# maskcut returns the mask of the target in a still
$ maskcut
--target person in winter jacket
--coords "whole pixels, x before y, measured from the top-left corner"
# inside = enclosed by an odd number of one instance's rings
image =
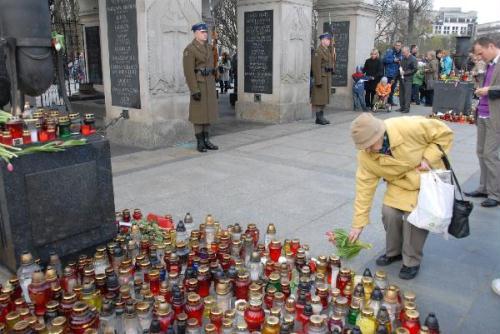
[[[440,76],[450,76],[451,73],[453,69],[453,61],[446,50],[441,50],[439,55],[441,67],[440,74]]]
[[[384,120],[375,118],[371,113],[363,113],[351,123],[351,136],[358,151],[357,157],[356,188],[352,226],[349,236],[351,242],[357,240],[363,229],[370,221],[370,213],[377,188],[381,180],[386,184],[382,210],[382,220],[386,233],[386,252],[376,260],[377,266],[387,266],[396,261],[403,261],[399,275],[400,279],[413,279],[418,273],[423,255],[423,248],[428,232],[413,225],[407,221],[408,214],[416,207],[420,186],[420,173],[430,169],[444,168],[438,143],[445,152],[449,152],[453,141],[453,132],[443,121],[417,116],[394,117]]]
[[[384,74],[388,79],[389,82],[393,81],[393,79],[395,83],[398,76],[399,72],[399,68],[402,57],[401,49],[402,47],[402,41],[397,41],[392,48],[387,50],[383,57],[384,69],[385,73]],[[393,100],[393,96],[395,88],[396,88],[396,84],[392,84],[391,93],[389,96],[389,103],[394,106]]]
[[[365,83],[371,78],[364,75],[360,66],[356,66],[356,72],[352,74],[353,81],[353,85],[352,89],[353,93],[353,110],[363,109],[362,110],[367,112],[367,107],[365,103]]]
[[[377,84],[376,91],[376,95],[373,109],[375,112],[375,106],[383,105],[389,112],[391,108],[390,103],[388,106],[388,98],[390,94],[392,84],[388,82],[388,81],[387,77],[382,77],[381,81]]]
[[[383,75],[384,70],[382,61],[380,60],[379,53],[378,49],[372,49],[370,54],[370,58],[366,59],[363,69],[365,75],[372,79],[365,83],[365,103],[368,108],[372,108],[374,103],[375,94],[376,87]]]

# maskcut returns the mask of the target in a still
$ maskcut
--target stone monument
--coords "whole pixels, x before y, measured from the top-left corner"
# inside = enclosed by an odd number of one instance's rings
[[[324,32],[329,31],[333,34],[336,45],[337,60],[336,65],[336,71],[332,79],[332,85],[337,90],[331,100],[330,106],[334,108],[352,110],[353,106],[352,97],[352,79],[351,75],[357,66],[363,66],[365,61],[369,57],[371,49],[374,47],[375,31],[376,7],[373,0],[317,0],[316,8],[319,16],[318,29],[318,35]]]
[[[236,113],[238,118],[242,119],[275,123],[282,123],[297,120],[311,118],[311,110],[309,96],[311,29],[312,0],[270,0],[264,2],[260,0],[239,0],[237,13],[238,17],[238,68],[238,100],[236,104]]]
[[[99,0],[99,14],[101,34],[103,78],[106,101],[106,117],[108,121],[119,116],[124,108],[130,111],[130,120],[120,122],[106,130],[111,142],[150,149],[170,145],[176,142],[189,139],[193,136],[193,130],[188,118],[189,91],[185,83],[182,65],[182,52],[185,46],[192,41],[191,25],[201,20],[201,0]]]

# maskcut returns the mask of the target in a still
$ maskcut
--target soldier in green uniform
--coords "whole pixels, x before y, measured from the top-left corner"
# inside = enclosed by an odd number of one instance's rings
[[[216,72],[213,63],[213,50],[212,46],[208,44],[208,26],[204,23],[199,23],[192,26],[192,30],[194,34],[194,40],[184,49],[183,58],[183,66],[185,78],[190,91],[189,121],[194,125],[195,134],[197,141],[197,150],[204,153],[208,150],[218,150],[217,146],[210,142],[209,137],[209,132],[210,124],[214,122],[218,116],[218,109],[215,78]]]
[[[331,124],[328,120],[324,118],[324,108],[329,102],[330,98],[331,80],[331,76],[333,72],[334,60],[330,48],[332,37],[331,33],[325,33],[319,36],[320,41],[320,45],[314,53],[312,59],[312,71],[314,82],[312,90],[312,102],[313,110],[316,115],[316,124],[324,125]]]

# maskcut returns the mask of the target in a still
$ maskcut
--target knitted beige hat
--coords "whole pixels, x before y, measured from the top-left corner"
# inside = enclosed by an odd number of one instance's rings
[[[354,142],[357,149],[363,150],[373,145],[376,141],[382,137],[386,129],[385,125],[383,120],[374,117],[371,113],[364,112],[354,120],[351,124],[351,136]]]

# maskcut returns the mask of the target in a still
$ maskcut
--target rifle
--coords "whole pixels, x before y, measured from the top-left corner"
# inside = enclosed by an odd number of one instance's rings
[[[329,11],[329,22],[330,32],[332,36],[330,47],[330,51],[332,56],[332,60],[333,64],[332,63],[333,71],[334,72],[335,72],[336,62],[336,53],[335,42],[333,34],[332,24],[331,15]]]
[[[218,70],[218,62],[219,58],[218,49],[218,39],[217,26],[213,12],[212,0],[209,0],[209,11],[212,18],[214,24],[211,36],[212,42],[211,40],[213,51],[213,67],[215,70],[215,80],[218,81],[220,76],[220,74]]]

